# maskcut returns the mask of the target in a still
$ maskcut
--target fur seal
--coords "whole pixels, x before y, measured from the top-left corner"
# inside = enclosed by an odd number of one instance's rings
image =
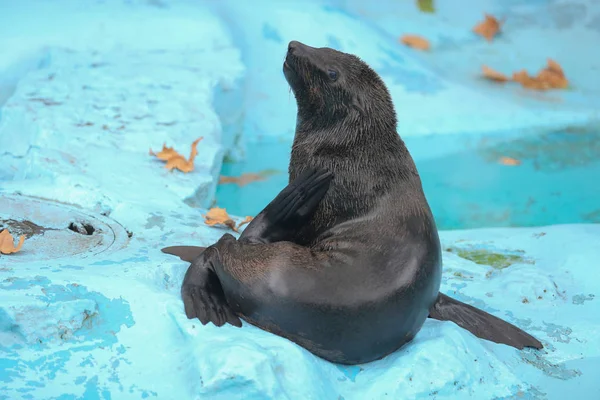
[[[396,113],[388,90],[381,78],[358,57],[329,48],[314,48],[292,40],[282,69],[297,101],[297,122],[289,169],[289,183],[246,228],[237,240],[228,233],[207,249],[190,246],[175,246],[162,250],[191,262],[184,279],[181,291],[187,317],[221,326],[226,323],[241,327],[240,318],[265,330],[293,341],[319,357],[339,364],[358,364],[377,360],[395,351],[411,340],[421,328],[426,318],[451,321],[481,338],[519,348],[543,348],[539,341],[519,328],[476,308],[439,293],[442,271],[441,248],[437,228],[412,157],[396,130]]]

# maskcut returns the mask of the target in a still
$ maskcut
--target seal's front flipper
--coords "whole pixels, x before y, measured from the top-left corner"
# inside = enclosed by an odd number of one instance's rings
[[[440,293],[436,302],[430,311],[429,317],[434,319],[453,322],[480,338],[507,345],[520,349],[527,347],[532,347],[538,349],[543,348],[541,342],[517,327],[505,321],[479,309],[451,298],[441,293]]]
[[[256,216],[246,228],[240,237],[241,242],[268,243],[290,240],[293,235],[306,223],[327,192],[333,176],[329,171],[318,169],[308,169],[289,184]]]
[[[195,258],[186,273],[182,284],[181,293],[184,304],[185,312],[188,319],[198,318],[203,325],[205,325],[210,322],[219,327],[227,323],[237,327],[242,327],[241,321],[229,306],[222,287],[217,275],[214,270],[212,263],[218,261],[212,258],[219,256],[214,248],[209,248],[202,253],[200,257]]]
[[[160,250],[164,253],[177,256],[183,261],[192,262],[206,249],[205,247],[193,246],[169,246],[171,247],[166,247]]]

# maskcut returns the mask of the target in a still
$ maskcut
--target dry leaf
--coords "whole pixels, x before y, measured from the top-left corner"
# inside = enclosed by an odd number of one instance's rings
[[[518,160],[510,157],[501,157],[500,159],[500,163],[504,164],[502,165],[515,166],[519,165],[522,163]]]
[[[221,224],[226,226],[237,232],[237,229],[235,223],[231,217],[227,214],[226,209],[217,207],[215,207],[210,209],[204,217],[205,219],[205,224],[212,226],[219,224]]]
[[[167,147],[166,144],[163,144],[163,149],[158,153],[154,153],[151,148],[148,153],[155,156],[161,160],[166,161],[175,156],[181,156],[171,147]]]
[[[408,35],[403,35],[400,39],[401,43],[407,46],[420,50],[430,50],[430,45],[428,40],[416,35],[406,34]]]
[[[14,244],[14,240],[12,236],[6,228],[0,232],[0,253],[4,254],[8,254],[15,253],[21,250],[22,247],[25,240],[25,235],[21,235],[18,244],[15,248]]]
[[[564,76],[564,73],[562,67],[555,61],[551,59],[547,59],[547,67],[546,69],[553,72]]]
[[[493,16],[485,13],[485,19],[474,27],[473,32],[485,38],[491,42],[494,37],[500,30],[501,23]]]
[[[251,222],[253,219],[254,218],[250,216],[246,216],[245,219],[238,224],[237,229],[239,230],[240,227]]]
[[[503,74],[492,69],[484,65],[482,67],[483,76],[487,79],[499,82],[505,82],[509,80],[509,78]]]
[[[280,171],[272,170],[265,170],[258,173],[245,173],[238,177],[226,176],[220,176],[219,184],[235,183],[239,185],[240,187],[252,182],[265,180],[269,176],[275,174],[280,173]]]
[[[547,59],[547,67],[543,69],[534,77],[530,76],[526,70],[523,70],[513,73],[513,81],[520,83],[523,87],[536,90],[563,89],[567,88],[569,84],[560,65],[551,59]]]
[[[204,223],[210,226],[219,225],[224,225],[236,232],[238,232],[239,228],[244,225],[252,221],[253,217],[248,216],[236,226],[236,225],[232,218],[228,214],[224,208],[215,207],[210,209],[204,217],[205,219]]]
[[[186,160],[184,156],[175,151],[172,147],[167,147],[166,144],[163,144],[163,149],[158,153],[154,153],[151,148],[148,154],[156,156],[160,160],[166,161],[165,168],[172,170],[176,168],[183,172],[191,172],[194,168],[194,160],[198,153],[197,149],[197,145],[204,137],[200,137],[192,143],[191,148],[189,159]]]
[[[552,89],[566,89],[569,83],[565,76],[562,67],[558,63],[551,59],[547,59],[547,67],[542,70],[538,73],[537,79],[546,82]]]
[[[252,182],[257,181],[261,181],[265,179],[265,177],[255,173],[247,173],[243,174],[239,177],[221,176],[219,182],[221,184],[231,183],[235,183],[240,186],[244,186]]]

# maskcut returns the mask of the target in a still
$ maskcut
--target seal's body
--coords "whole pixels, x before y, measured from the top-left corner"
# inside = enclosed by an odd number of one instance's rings
[[[228,234],[203,251],[180,247],[162,249],[192,262],[183,283],[182,294],[187,316],[220,326],[227,322],[241,327],[240,318],[273,333],[290,339],[318,356],[337,363],[354,364],[376,360],[396,350],[415,336],[427,317],[453,321],[480,337],[520,348],[527,346],[541,348],[539,341],[507,322],[439,293],[441,278],[441,248],[436,226],[412,158],[396,130],[396,115],[387,88],[376,73],[355,56],[327,48],[313,48],[294,41],[289,44],[283,71],[295,95],[298,106],[297,126],[289,169],[290,183],[248,226],[238,240]]]

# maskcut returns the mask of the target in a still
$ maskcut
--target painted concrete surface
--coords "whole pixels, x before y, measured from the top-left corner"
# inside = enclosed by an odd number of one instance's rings
[[[401,116],[414,133],[467,134],[507,128],[492,117],[490,101],[520,128],[588,123],[594,109],[565,98],[565,109],[540,106],[522,110],[507,93],[505,99],[444,78],[406,50],[398,48],[382,22],[354,17],[353,4],[313,2],[298,7],[297,3],[237,2],[108,1],[85,4],[70,1],[9,3],[3,0],[0,4],[0,196],[0,221],[21,217],[57,230],[56,235],[67,238],[48,255],[45,233],[29,238],[20,253],[0,257],[0,399],[242,398],[246,399],[513,398],[594,398],[600,389],[594,378],[600,368],[600,348],[597,342],[600,281],[589,278],[599,257],[600,225],[565,225],[549,227],[441,232],[445,250],[443,291],[489,311],[530,331],[546,345],[544,351],[521,351],[479,340],[452,324],[428,320],[413,343],[381,361],[354,367],[341,367],[321,360],[286,340],[245,324],[243,328],[204,326],[185,318],[178,290],[187,265],[159,252],[160,247],[179,243],[209,245],[226,231],[204,226],[201,216],[213,199],[223,156],[242,157],[245,149],[237,137],[242,131],[246,140],[288,140],[293,128],[294,106],[279,68],[290,35],[318,46],[337,36],[343,50],[356,52],[381,68],[388,62],[398,81],[388,74]],[[148,154],[148,148],[160,149],[164,141],[186,155],[197,137],[203,136],[193,173],[169,172]],[[98,242],[81,240],[69,225],[95,223],[97,227],[120,226],[127,236],[121,244],[102,243],[103,251],[68,252],[76,242],[98,247]],[[460,105],[449,92],[421,93],[439,81],[470,98]],[[440,102],[426,112],[414,102],[421,98]],[[446,145],[431,150],[441,156],[451,149]],[[27,205],[16,215],[14,203]],[[49,199],[45,206],[31,196]],[[467,121],[466,113],[478,114]]]
[[[244,136],[249,140],[260,140],[293,134],[294,125],[288,122],[295,116],[295,104],[284,81],[273,81],[281,75],[282,48],[291,40],[300,38],[316,47],[330,46],[359,55],[384,78],[395,102],[399,121],[398,132],[404,137],[433,134],[462,134],[467,136],[479,136],[487,133],[546,128],[558,129],[574,125],[598,124],[600,99],[600,84],[595,77],[600,66],[600,58],[594,56],[595,43],[600,39],[600,7],[593,1],[512,0],[508,1],[491,0],[474,2],[467,0],[435,2],[437,10],[434,14],[419,13],[414,1],[390,1],[368,2],[356,0],[342,0],[274,3],[268,0],[245,2],[219,1],[219,12],[231,23],[234,36],[243,46],[249,76],[248,89],[253,111],[248,117]],[[539,93],[524,90],[517,85],[502,86],[480,79],[481,64],[485,64],[507,74],[523,68],[535,73],[544,66],[548,57],[560,62],[572,83],[570,91]],[[506,19],[504,33],[490,44],[474,35],[471,30],[488,12]],[[398,45],[399,36],[406,33],[420,34],[432,42],[432,51],[423,53]],[[429,156],[434,157],[461,149],[461,142],[430,151]]]

